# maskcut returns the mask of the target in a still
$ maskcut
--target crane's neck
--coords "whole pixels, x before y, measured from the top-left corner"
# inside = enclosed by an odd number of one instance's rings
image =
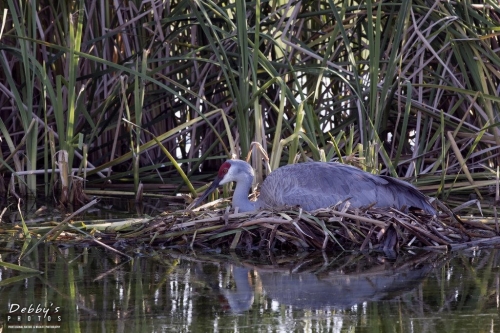
[[[234,208],[238,207],[240,212],[244,212],[253,211],[258,209],[257,202],[248,200],[248,195],[250,191],[253,180],[253,176],[248,175],[247,177],[246,175],[237,180],[232,202]]]

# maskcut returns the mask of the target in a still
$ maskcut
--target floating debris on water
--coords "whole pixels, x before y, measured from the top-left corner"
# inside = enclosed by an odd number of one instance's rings
[[[179,212],[166,213],[151,220],[146,225],[126,233],[102,234],[103,239],[112,236],[113,239],[130,240],[159,244],[166,247],[193,247],[234,249],[238,248],[250,250],[261,249],[299,250],[304,249],[335,250],[393,250],[421,248],[447,250],[500,245],[500,238],[494,228],[485,223],[461,219],[452,213],[438,217],[425,214],[411,213],[404,213],[395,209],[370,208],[366,210],[348,210],[320,209],[313,212],[305,212],[301,210],[291,210],[276,212],[264,210],[251,213],[240,213],[230,214],[225,211],[209,211],[193,213]]]
[[[231,213],[227,210],[216,210],[195,212],[183,210],[163,213],[155,217],[93,222],[67,221],[41,226],[28,227],[30,236],[41,241],[47,241],[67,243],[85,243],[119,249],[127,245],[132,246],[143,244],[165,248],[198,248],[224,250],[278,250],[297,251],[313,249],[328,251],[344,250],[375,251],[393,251],[417,249],[427,249],[447,251],[461,249],[485,247],[494,247],[500,245],[498,227],[492,222],[471,218],[460,218],[442,206],[445,212],[433,217],[421,211],[404,212],[391,208],[347,209],[337,210],[333,208],[321,209],[309,212],[294,208],[280,211],[263,210],[255,212]],[[26,239],[26,230],[18,226],[8,230],[4,229],[0,231],[20,240]]]

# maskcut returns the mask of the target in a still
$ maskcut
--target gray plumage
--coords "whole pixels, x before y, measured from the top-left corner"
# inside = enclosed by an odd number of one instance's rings
[[[310,162],[287,165],[279,168],[274,171],[265,179],[260,188],[260,194],[257,201],[249,201],[248,196],[254,176],[253,168],[246,162],[239,160],[227,160],[220,168],[217,176],[212,185],[198,200],[195,205],[199,204],[204,199],[218,186],[233,181],[237,183],[233,197],[233,207],[239,207],[239,212],[252,211],[261,208],[279,208],[285,206],[299,206],[308,211],[332,206],[349,200],[351,207],[364,207],[373,206],[382,208],[393,207],[398,209],[414,207],[421,209],[432,215],[437,213],[428,201],[426,196],[409,183],[391,177],[373,175],[351,166],[338,163]]]

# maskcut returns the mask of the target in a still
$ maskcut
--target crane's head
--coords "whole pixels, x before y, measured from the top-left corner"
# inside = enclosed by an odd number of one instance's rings
[[[246,162],[241,160],[226,160],[221,166],[216,177],[212,183],[202,195],[194,202],[192,206],[193,208],[197,206],[211,193],[219,186],[233,181],[236,182],[242,182],[246,184],[250,187],[253,180],[254,174],[252,167]]]

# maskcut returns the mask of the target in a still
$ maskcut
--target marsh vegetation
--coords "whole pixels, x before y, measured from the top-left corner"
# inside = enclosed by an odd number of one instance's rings
[[[267,173],[260,160],[268,154],[271,169],[299,160],[338,160],[374,173],[389,175],[410,181],[421,190],[454,208],[472,195],[483,202],[483,214],[495,217],[498,192],[500,58],[496,29],[500,20],[498,4],[482,2],[388,1],[198,1],[178,0],[158,2],[46,1],[5,1],[0,4],[0,192],[12,209],[24,196],[47,197],[65,208],[86,205],[94,195],[132,195],[139,201],[146,195],[196,194],[227,157],[245,158],[250,154],[259,182]]]

